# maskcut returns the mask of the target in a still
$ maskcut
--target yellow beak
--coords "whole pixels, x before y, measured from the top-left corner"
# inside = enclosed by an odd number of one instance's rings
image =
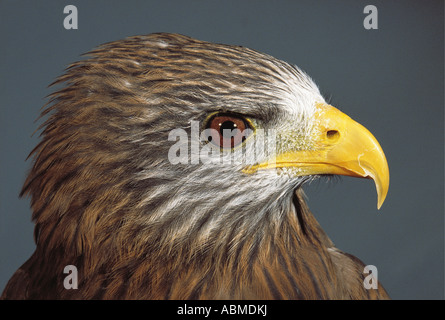
[[[343,175],[355,177],[370,178],[374,180],[376,186],[378,198],[378,210],[386,198],[389,186],[389,171],[386,158],[377,140],[367,129],[334,107],[324,104],[316,104],[315,125],[310,143],[304,144],[311,147],[302,148],[296,146],[295,150],[287,150],[266,162],[246,168],[243,172],[252,173],[258,170],[289,167],[298,168],[295,175],[302,176],[306,175],[327,174]]]

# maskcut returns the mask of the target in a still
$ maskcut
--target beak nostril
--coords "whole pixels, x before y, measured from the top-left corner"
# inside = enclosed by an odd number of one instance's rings
[[[328,139],[330,140],[337,139],[339,137],[340,133],[336,130],[328,130],[326,134]]]

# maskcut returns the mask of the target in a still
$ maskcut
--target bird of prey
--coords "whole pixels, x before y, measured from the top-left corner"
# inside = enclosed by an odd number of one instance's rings
[[[32,152],[33,164],[20,195],[30,196],[36,251],[13,275],[2,294],[2,299],[387,299],[388,295],[383,287],[366,289],[364,265],[359,259],[336,248],[317,222],[306,204],[302,186],[307,182],[323,176],[342,175],[374,179],[380,207],[385,199],[389,184],[389,171],[385,156],[378,142],[368,130],[337,109],[327,103],[310,77],[297,67],[246,47],[211,43],[176,34],[156,33],[107,43],[88,53],[88,57],[69,66],[54,84],[58,86],[41,115],[47,119],[41,126],[41,140]],[[65,288],[65,266],[75,266],[77,273],[77,288]]]

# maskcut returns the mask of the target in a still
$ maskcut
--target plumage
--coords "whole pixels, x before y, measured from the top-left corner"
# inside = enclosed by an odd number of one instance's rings
[[[105,44],[88,54],[88,58],[72,64],[54,84],[60,87],[52,96],[42,115],[48,119],[42,124],[42,140],[32,152],[33,166],[23,186],[22,195],[30,196],[35,230],[36,251],[10,280],[2,295],[2,299],[360,299],[389,298],[382,286],[377,290],[364,288],[363,262],[337,249],[319,225],[305,203],[302,188],[305,182],[317,178],[319,174],[300,174],[297,166],[279,168],[278,174],[273,170],[246,171],[245,163],[238,161],[209,165],[202,164],[216,155],[200,153],[200,163],[171,163],[167,155],[174,142],[167,137],[172,130],[181,129],[190,134],[193,120],[203,126],[212,114],[224,113],[246,116],[256,127],[255,138],[269,130],[279,133],[278,152],[313,150],[315,146],[317,106],[326,103],[314,82],[300,69],[270,56],[243,47],[209,43],[174,34],[153,34],[133,37]],[[65,290],[63,268],[73,264],[79,271],[78,289]],[[275,155],[268,151],[257,153],[258,164]],[[225,150],[223,155],[239,157],[241,150]],[[196,140],[200,149],[210,141]],[[186,159],[193,158],[193,149]]]

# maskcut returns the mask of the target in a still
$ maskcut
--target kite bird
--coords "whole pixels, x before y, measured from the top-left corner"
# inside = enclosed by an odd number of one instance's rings
[[[337,109],[327,104],[311,78],[297,67],[245,47],[210,43],[175,34],[160,33],[133,37],[105,44],[90,52],[86,58],[69,66],[66,72],[53,83],[59,86],[42,113],[46,120],[41,127],[41,141],[32,152],[33,164],[20,195],[30,196],[35,228],[36,251],[11,277],[2,295],[2,299],[384,299],[389,297],[381,285],[376,289],[366,289],[364,285],[364,265],[359,259],[336,248],[317,222],[305,203],[302,185],[323,175],[341,175],[370,178],[375,181],[380,208],[386,196],[389,183],[389,171],[385,156],[378,142],[369,131]],[[65,266],[75,266],[78,271],[77,289],[65,289]]]

